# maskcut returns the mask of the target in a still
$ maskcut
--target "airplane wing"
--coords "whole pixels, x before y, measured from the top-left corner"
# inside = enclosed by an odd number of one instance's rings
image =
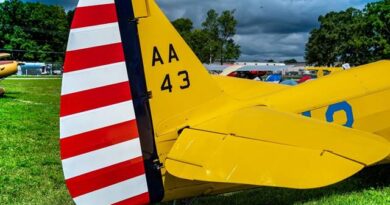
[[[354,174],[366,166],[370,165],[386,157],[390,152],[389,142],[381,137],[373,134],[355,130],[292,114],[275,111],[265,107],[258,106],[236,111],[184,130],[183,131],[169,154],[165,164],[167,171],[174,176],[190,180],[239,184],[283,187],[304,189],[321,187],[335,183]]]
[[[6,58],[10,57],[10,54],[8,53],[0,53],[0,59]]]
[[[390,61],[386,60],[360,66],[352,69],[340,72],[312,81],[295,86],[286,89],[253,99],[253,105],[265,105],[270,108],[285,112],[300,113],[307,113],[308,116],[330,122],[334,122],[338,124],[343,124],[352,128],[380,135],[390,141],[390,128],[389,124],[390,118],[390,85],[388,81]]]

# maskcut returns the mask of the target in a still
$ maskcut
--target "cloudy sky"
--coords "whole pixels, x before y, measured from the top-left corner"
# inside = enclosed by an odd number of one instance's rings
[[[343,10],[349,7],[363,8],[366,3],[377,1],[375,0],[210,0],[206,1],[192,0],[156,0],[171,20],[182,17],[190,18],[194,21],[195,26],[199,27],[209,9],[214,9],[219,11],[236,9],[236,17],[239,22],[235,39],[241,47],[242,53],[241,59],[246,61],[271,59],[280,60],[294,58],[303,61],[305,43],[307,42],[309,32],[318,25],[317,20],[319,15],[323,15],[330,11],[338,11]],[[63,5],[66,9],[71,9],[75,7],[77,0],[24,0],[33,2],[38,1],[43,3]]]

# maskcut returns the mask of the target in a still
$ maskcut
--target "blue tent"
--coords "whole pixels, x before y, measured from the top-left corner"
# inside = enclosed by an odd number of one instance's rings
[[[282,75],[280,74],[273,74],[271,75],[266,78],[266,82],[277,82],[279,83],[282,79]]]
[[[287,85],[294,86],[298,84],[295,80],[289,79],[290,80],[285,80],[280,83],[281,84]]]

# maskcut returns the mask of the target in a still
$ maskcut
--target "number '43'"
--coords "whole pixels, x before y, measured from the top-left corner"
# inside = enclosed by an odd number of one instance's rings
[[[187,89],[191,86],[190,79],[188,72],[184,70],[185,71],[182,71],[178,72],[177,76],[182,78],[183,83],[180,85],[179,86],[181,90]],[[173,86],[171,82],[171,78],[169,74],[168,73],[165,77],[161,86],[161,91],[169,91],[171,94],[173,90]]]

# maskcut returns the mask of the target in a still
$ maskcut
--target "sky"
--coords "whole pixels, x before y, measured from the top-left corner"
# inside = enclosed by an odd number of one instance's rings
[[[209,9],[214,9],[220,12],[224,10],[236,10],[235,15],[238,21],[237,34],[234,39],[241,47],[242,54],[240,58],[241,61],[260,61],[269,59],[273,59],[279,61],[294,58],[303,62],[305,46],[309,36],[309,32],[314,28],[318,27],[318,17],[332,11],[338,11],[346,9],[350,7],[363,8],[366,3],[377,1],[375,0],[209,0],[205,1],[195,0],[156,0],[167,16],[172,20],[183,17],[191,19],[194,23],[195,27],[200,27],[201,23],[205,18],[206,14]],[[71,9],[75,7],[78,0],[24,0],[27,1],[61,5],[67,9]]]

